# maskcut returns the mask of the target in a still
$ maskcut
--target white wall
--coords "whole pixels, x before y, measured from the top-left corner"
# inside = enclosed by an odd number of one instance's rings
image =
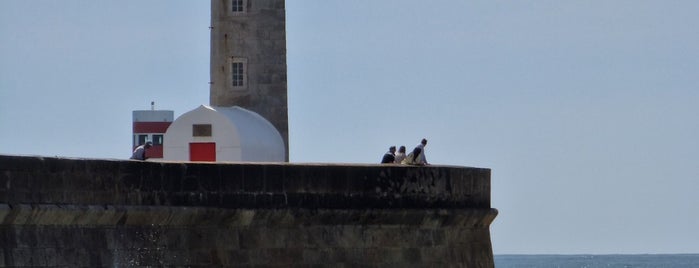
[[[165,134],[164,160],[189,161],[189,144],[195,142],[214,142],[216,146],[216,156],[217,162],[235,161],[256,162],[285,162],[284,144],[280,134],[268,121],[255,113],[238,107],[211,107],[203,105],[178,117],[170,126]],[[212,124],[212,137],[192,137],[192,124]]]

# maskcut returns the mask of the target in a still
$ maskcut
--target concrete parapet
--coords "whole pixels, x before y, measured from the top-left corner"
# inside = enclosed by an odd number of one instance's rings
[[[490,169],[441,166],[416,167],[399,165],[275,164],[234,163],[228,164],[150,162],[104,160],[85,160],[56,158],[0,156],[0,170],[4,173],[0,178],[0,202],[8,204],[41,204],[175,206],[219,207],[230,208],[311,208],[316,209],[421,208],[490,208]]]

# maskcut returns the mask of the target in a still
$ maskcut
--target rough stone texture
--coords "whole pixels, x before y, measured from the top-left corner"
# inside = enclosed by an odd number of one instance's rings
[[[494,267],[488,227],[498,212],[490,207],[490,169],[440,166],[418,167],[390,165],[228,164],[177,163],[0,156],[0,267],[42,266],[47,267],[145,267],[149,266],[168,267],[322,266],[413,267]]]
[[[216,106],[239,106],[256,112],[272,123],[280,133],[285,143],[288,157],[287,76],[286,51],[285,0],[245,0],[245,11],[240,13],[232,13],[230,0],[211,0],[211,68],[210,104]],[[230,63],[233,58],[242,59],[246,62],[246,83],[244,87],[233,87]]]

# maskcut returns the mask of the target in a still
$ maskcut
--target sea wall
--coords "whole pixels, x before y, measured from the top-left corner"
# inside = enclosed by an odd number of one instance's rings
[[[42,266],[47,267],[136,267],[141,266],[178,267],[312,266],[424,267],[429,266],[494,267],[489,227],[498,212],[490,206],[490,169],[441,166],[415,167],[394,165],[278,164],[232,163],[228,164],[152,162],[13,156],[0,156],[0,267]]]

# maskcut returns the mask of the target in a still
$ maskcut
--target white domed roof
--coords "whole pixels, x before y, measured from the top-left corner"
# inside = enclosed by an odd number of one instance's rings
[[[237,106],[229,107],[216,107],[201,105],[201,106],[178,117],[170,126],[165,134],[164,155],[165,160],[190,160],[188,149],[190,143],[206,142],[215,143],[216,151],[216,161],[275,162],[285,162],[285,147],[282,137],[273,125],[259,114]],[[193,125],[207,125],[211,125],[211,137],[193,136]]]

